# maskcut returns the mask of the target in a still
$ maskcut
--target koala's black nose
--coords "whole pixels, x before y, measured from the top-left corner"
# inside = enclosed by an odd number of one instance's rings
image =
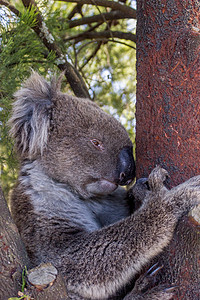
[[[134,179],[135,175],[135,164],[133,156],[133,151],[132,147],[126,147],[121,150],[118,158],[117,169],[117,184],[122,185],[126,185],[128,184]]]

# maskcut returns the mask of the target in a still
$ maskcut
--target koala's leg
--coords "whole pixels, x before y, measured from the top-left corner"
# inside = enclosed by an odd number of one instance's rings
[[[69,247],[63,248],[63,252],[61,256],[55,258],[55,262],[65,275],[68,290],[75,292],[84,298],[103,299],[113,295],[133,278],[150,259],[154,257],[162,251],[165,246],[167,246],[171,239],[178,219],[180,217],[195,205],[200,203],[200,175],[169,191],[164,187],[163,182],[165,179],[166,171],[158,167],[150,174],[148,181],[150,189],[146,195],[142,205],[133,215],[114,224],[90,233],[84,231],[70,236],[70,242]],[[169,299],[170,295],[165,295],[163,290],[161,291],[152,290],[148,295],[149,299],[156,299],[154,294],[159,295],[160,299]],[[146,294],[144,299],[148,299]]]
[[[156,282],[156,276],[162,267],[156,264],[150,268],[145,274],[140,276],[135,283],[135,285],[133,289],[123,300],[169,300],[173,298],[176,287],[170,287],[163,285],[155,286]]]
[[[199,190],[199,176],[196,176],[191,178],[185,182],[173,188],[169,191],[169,196],[168,203],[172,205],[174,213],[179,217],[180,215],[180,211],[182,210],[183,211],[182,215],[185,214],[191,210],[191,208],[198,204]]]
[[[160,168],[156,168],[150,175],[148,179],[149,186],[141,207],[132,215],[113,224],[91,232],[67,222],[65,218],[44,216],[34,225],[38,246],[43,260],[52,262],[62,273],[65,278],[68,291],[73,293],[79,295],[80,299],[106,299],[115,295],[120,289],[129,284],[136,274],[140,272],[143,266],[164,249],[168,244],[173,236],[173,232],[179,218],[186,212],[196,204],[200,203],[200,176],[195,177],[187,182],[169,191],[164,187],[163,182],[166,175],[166,171]],[[149,298],[151,294],[155,296],[155,290],[151,290],[148,295]],[[161,296],[165,291],[156,291]]]
[[[173,299],[174,294],[170,292],[166,291],[165,292],[165,288],[161,286],[160,288],[160,286],[153,289],[149,292],[146,292],[146,293],[142,295],[143,294],[137,294],[139,293],[132,292],[126,296],[123,300],[169,300]]]

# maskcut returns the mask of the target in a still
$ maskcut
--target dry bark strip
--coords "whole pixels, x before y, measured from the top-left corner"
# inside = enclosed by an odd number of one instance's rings
[[[29,260],[26,251],[22,242],[17,228],[12,219],[2,192],[0,187],[0,300],[6,300],[10,297],[17,296],[17,292],[21,290],[21,273],[24,267],[29,265]]]
[[[28,278],[28,290],[34,300],[67,300],[68,298],[66,288],[64,282],[62,278],[58,273],[57,269],[50,263],[45,263],[47,264],[41,264],[35,268],[28,271],[27,280]]]
[[[0,300],[8,300],[8,298],[17,297],[21,294],[22,295],[24,293],[20,293],[22,281],[21,280],[23,270],[26,266],[27,270],[31,266],[25,249],[17,228],[12,219],[6,202],[0,187]],[[24,294],[31,295],[26,299],[43,300],[67,300],[68,298],[64,282],[55,267],[54,267],[50,263],[46,264],[42,264],[35,268],[28,271],[28,276],[27,286]],[[26,222],[26,216],[24,216],[24,222]]]

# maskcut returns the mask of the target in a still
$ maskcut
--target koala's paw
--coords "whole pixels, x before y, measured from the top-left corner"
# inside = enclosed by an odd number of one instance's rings
[[[156,282],[156,276],[158,272],[162,269],[162,266],[158,266],[158,264],[155,264],[143,275],[140,276],[136,282],[134,288],[131,293],[124,298],[124,300],[168,300],[173,299],[174,294],[177,287],[178,286],[173,286],[161,285],[155,286]]]
[[[183,183],[171,189],[168,195],[168,201],[172,203],[174,207],[175,211],[178,215],[182,213],[186,213],[190,210],[195,206],[200,204],[200,176],[196,176],[191,178]]]
[[[144,293],[150,289],[152,289],[156,284],[156,276],[158,273],[163,267],[164,266],[159,266],[158,263],[156,263],[145,273],[139,277],[135,284],[134,288],[137,292]]]
[[[172,300],[175,294],[175,291],[177,287],[166,287],[166,285],[160,285],[154,288],[149,291],[146,292],[141,299],[141,300],[145,299],[146,300]]]
[[[149,190],[148,179],[146,178],[141,178],[136,181],[136,182],[128,191],[127,196],[129,200],[130,207],[133,207],[133,211],[137,210],[142,204],[145,197]]]
[[[148,182],[149,186],[152,191],[158,191],[164,186],[163,184],[164,182],[169,176],[168,172],[164,169],[159,166],[155,166],[157,167],[153,169],[148,178]]]

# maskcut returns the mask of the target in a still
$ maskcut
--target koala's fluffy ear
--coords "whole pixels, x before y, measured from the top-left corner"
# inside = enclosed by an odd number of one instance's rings
[[[47,142],[48,138],[48,132],[50,124],[50,119],[52,103],[52,94],[59,88],[59,84],[55,83],[55,78],[51,85],[45,81],[45,79],[33,71],[30,77],[24,84],[20,90],[15,93],[16,100],[13,106],[13,113],[11,118],[9,122],[11,126],[11,134],[15,140],[17,149],[20,155],[27,158],[32,158],[38,153],[42,154],[44,148]]]

